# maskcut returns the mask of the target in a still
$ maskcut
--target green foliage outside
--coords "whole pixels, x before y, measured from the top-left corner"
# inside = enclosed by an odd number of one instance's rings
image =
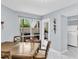
[[[48,33],[48,23],[46,23],[45,26],[44,31]]]
[[[30,24],[28,20],[24,19],[23,19],[21,20],[20,21],[20,27],[30,27]]]

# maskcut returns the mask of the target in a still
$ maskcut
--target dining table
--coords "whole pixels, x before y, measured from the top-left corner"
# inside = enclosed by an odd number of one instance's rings
[[[10,59],[33,59],[34,56],[38,49],[40,45],[40,43],[30,42],[21,42],[17,43],[11,42],[3,42],[5,43],[1,43],[1,53],[4,52],[5,53],[6,52],[10,52],[10,57],[9,55]]]

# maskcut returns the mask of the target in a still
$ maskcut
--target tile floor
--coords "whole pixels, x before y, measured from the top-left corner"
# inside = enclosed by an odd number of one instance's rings
[[[49,49],[49,53],[47,59],[78,59],[78,48],[74,47],[68,46],[68,51],[62,54],[59,54],[54,52],[50,50]]]

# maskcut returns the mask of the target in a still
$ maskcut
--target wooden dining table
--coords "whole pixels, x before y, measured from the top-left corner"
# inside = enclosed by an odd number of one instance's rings
[[[1,52],[10,52],[10,59],[33,59],[33,57],[35,54],[40,45],[40,43],[37,43],[33,42],[35,43],[31,42],[21,42],[17,43],[9,42],[4,42],[6,43],[2,43],[1,46]]]

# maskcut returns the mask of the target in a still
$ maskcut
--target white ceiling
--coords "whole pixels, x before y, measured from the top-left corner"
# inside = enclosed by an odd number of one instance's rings
[[[16,11],[23,12],[30,13],[38,15],[44,15],[48,13],[52,12],[59,9],[66,7],[75,3],[77,3],[77,0],[2,0],[1,3],[7,7],[12,9]]]

